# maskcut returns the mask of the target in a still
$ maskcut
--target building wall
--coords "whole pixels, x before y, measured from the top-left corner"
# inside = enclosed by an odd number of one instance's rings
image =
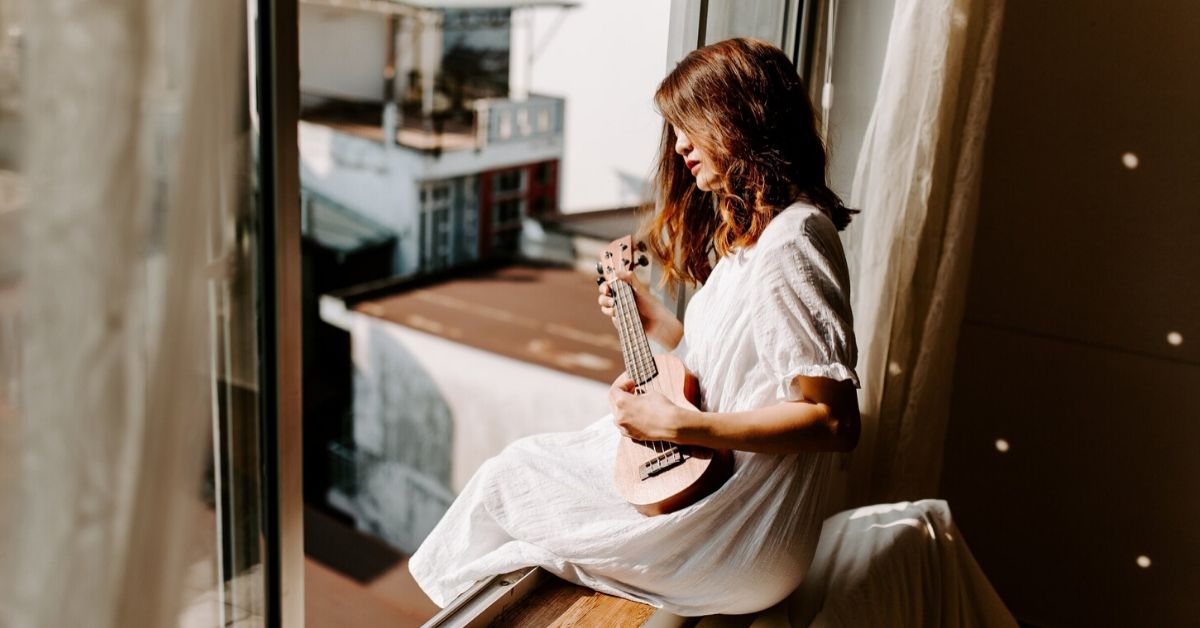
[[[305,187],[336,201],[395,231],[399,235],[396,273],[413,272],[419,265],[419,248],[417,244],[420,211],[419,182],[468,176],[481,172],[515,167],[560,159],[562,151],[562,135],[544,135],[487,145],[482,149],[445,152],[437,156],[377,142],[340,132],[323,125],[301,122],[299,135],[302,183]]]
[[[557,211],[559,162],[554,159],[513,168],[493,170],[481,173],[479,179],[480,216],[479,229],[480,255],[485,257],[498,248],[514,253],[519,246],[523,218],[542,218]],[[499,205],[514,201],[519,204],[519,216],[502,224]],[[503,175],[520,176],[520,187],[516,190],[502,190],[499,181]],[[507,245],[497,241],[504,238],[507,233]]]
[[[659,82],[666,74],[667,42],[670,2],[638,0],[581,0],[578,7],[564,12],[557,10],[518,11],[514,17],[512,59],[514,90],[526,84],[531,92],[563,96],[567,101],[565,133],[566,149],[562,164],[562,209],[567,212],[607,209],[635,205],[644,200],[660,136],[661,120],[653,108],[652,97]],[[532,65],[526,65],[531,46],[536,49]]]
[[[1200,541],[1194,525],[1200,517],[1200,296],[1200,81],[1194,80],[1200,60],[1200,4],[1165,0],[1097,5],[1086,0],[1007,3],[986,149],[980,213],[965,321],[959,343],[942,487],[958,523],[986,573],[1019,619],[1043,626],[1193,626],[1200,617]]]
[[[360,528],[370,530],[406,552],[414,551],[479,466],[513,440],[538,433],[578,430],[608,414],[607,384],[487,352],[363,314],[349,313],[354,371],[354,439],[358,454],[358,491],[351,503]],[[436,325],[436,321],[412,320],[413,326]]]
[[[422,103],[441,109],[459,100],[461,106],[478,97],[502,97],[507,95],[510,29],[508,9],[425,11],[416,16],[393,16],[386,13],[344,6],[336,7],[300,4],[300,39],[301,91],[310,96],[331,96],[353,101],[378,102],[384,99],[384,70],[387,63],[390,20],[397,20],[395,38],[396,98],[415,104]],[[443,93],[431,100],[424,87],[436,85]],[[433,76],[434,83],[412,82],[414,71],[425,77]]]
[[[300,8],[300,43],[301,91],[318,95],[333,96],[360,101],[382,101],[384,70],[387,54],[388,17],[379,13],[327,7],[301,3]]]

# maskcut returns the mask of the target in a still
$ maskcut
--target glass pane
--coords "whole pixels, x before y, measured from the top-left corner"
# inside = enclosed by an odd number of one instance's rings
[[[785,51],[795,60],[794,52],[797,38],[800,32],[802,16],[809,0],[707,0],[707,16],[704,21],[703,42],[709,44],[737,37],[755,37],[771,42]],[[673,39],[686,41],[684,49],[674,51],[680,58],[695,47],[697,30],[695,24],[701,17],[698,0],[679,2],[680,6],[687,6],[690,10],[680,12],[671,26],[676,31]],[[664,289],[658,291],[658,295],[683,318],[696,288],[681,286],[669,293]]]
[[[754,37],[766,40],[786,49],[785,40],[785,20],[789,5],[800,0],[709,0],[707,26],[705,36],[706,43],[712,43],[736,37]]]
[[[301,4],[301,180],[309,214],[305,234],[305,475],[309,621],[367,625],[403,608],[409,616],[428,617],[435,609],[415,586],[404,564],[481,463],[512,441],[533,433],[580,429],[607,414],[607,388],[624,367],[615,330],[596,308],[595,264],[605,244],[637,229],[662,129],[651,98],[666,69],[670,2],[590,0],[565,9],[558,2],[464,10],[416,9],[400,3],[350,6],[323,0]],[[351,591],[357,596],[359,617],[344,614],[332,599]]]

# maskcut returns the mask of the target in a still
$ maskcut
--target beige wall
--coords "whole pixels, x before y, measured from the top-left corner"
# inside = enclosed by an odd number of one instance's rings
[[[1165,0],[1101,4],[1086,0],[1036,2],[1008,1],[988,140],[980,215],[966,317],[960,341],[942,490],[983,568],[1019,619],[1045,626],[1193,625],[1200,616],[1200,338],[1200,20],[1200,3]],[[1126,151],[1139,157],[1136,170],[1122,164]],[[1001,437],[1010,443],[1006,454],[994,445]],[[1179,346],[1167,341],[1171,331],[1183,337]],[[1150,559],[1149,569],[1136,564],[1142,554]]]

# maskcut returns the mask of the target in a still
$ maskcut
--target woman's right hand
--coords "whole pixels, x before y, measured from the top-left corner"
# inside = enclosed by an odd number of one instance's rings
[[[646,334],[668,350],[675,349],[683,335],[683,325],[674,315],[636,276],[632,271],[624,269],[616,271],[618,278],[631,286],[633,290],[638,311]],[[608,282],[604,282],[599,285],[599,296],[598,301],[602,313],[612,319],[615,327],[616,322],[615,302]]]

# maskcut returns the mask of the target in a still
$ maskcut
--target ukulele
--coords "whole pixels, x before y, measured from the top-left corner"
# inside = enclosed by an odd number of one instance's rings
[[[672,512],[690,505],[720,487],[732,473],[732,451],[681,445],[665,441],[643,441],[621,436],[615,458],[615,485],[621,496],[643,514],[651,516]],[[614,316],[627,373],[636,384],[635,395],[655,390],[677,405],[696,409],[700,401],[698,380],[677,357],[668,354],[652,355],[631,286],[616,276],[619,268],[634,268],[632,238],[625,236],[609,244],[597,266],[599,284],[607,281],[614,301]],[[647,265],[646,257],[640,254],[636,265]],[[638,243],[638,251],[645,251],[645,244]]]

